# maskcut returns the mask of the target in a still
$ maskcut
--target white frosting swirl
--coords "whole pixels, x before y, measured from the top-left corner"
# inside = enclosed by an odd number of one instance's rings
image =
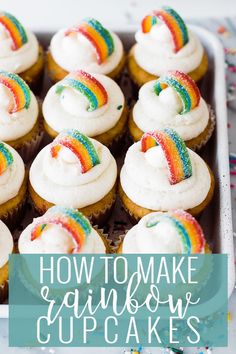
[[[5,224],[0,220],[0,268],[1,268],[8,262],[9,254],[11,254],[13,250],[13,239],[11,234],[9,230]]]
[[[74,89],[67,87],[63,90],[61,94],[56,93],[56,88],[59,83],[51,87],[47,94],[43,103],[43,112],[44,118],[48,125],[58,133],[66,129],[75,129],[88,136],[91,137],[98,135],[107,131],[116,125],[121,115],[124,108],[124,96],[120,88],[115,81],[104,75],[98,74],[92,74],[104,87],[106,89],[108,96],[108,100],[107,104],[93,111],[88,111],[89,103],[87,99],[79,92]],[[117,108],[122,105],[122,110]]]
[[[149,73],[155,75],[159,76],[170,70],[179,70],[188,73],[197,68],[201,62],[203,55],[203,47],[196,35],[188,29],[189,41],[185,46],[176,53],[174,51],[173,40],[170,32],[167,26],[161,22],[151,28],[150,32],[144,34],[140,29],[135,36],[137,43],[134,47],[134,57],[139,66]]]
[[[38,106],[37,100],[32,92],[30,92],[31,98],[30,104],[27,110],[26,108],[14,113],[9,113],[8,110],[9,106],[12,102],[13,98],[11,92],[4,85],[0,84],[0,140],[4,141],[8,141],[15,140],[27,134],[34,126],[37,120],[39,111]]]
[[[117,166],[115,161],[108,148],[95,140],[91,139],[99,155],[100,163],[85,173],[81,173],[81,166],[76,156],[68,149],[63,147],[60,152],[57,158],[52,158],[49,145],[42,149],[34,160],[30,169],[30,182],[36,193],[46,200],[56,205],[62,205],[67,207],[80,208],[93,204],[102,199],[113,187],[116,181],[117,175]]]
[[[124,52],[122,43],[118,36],[114,33],[110,31],[112,37],[114,42],[114,51],[102,64],[98,64],[95,50],[93,46],[90,42],[86,37],[79,33],[73,34],[75,35],[65,36],[66,29],[62,29],[53,36],[50,44],[50,48],[51,54],[56,63],[65,70],[69,72],[81,69],[88,72],[104,74],[108,74],[114,70],[118,65],[122,58]]]
[[[173,225],[173,223],[168,219],[163,219],[158,223],[155,226],[149,227],[146,226],[147,222],[156,215],[163,214],[154,212],[149,214],[145,216],[133,227],[129,230],[125,236],[122,246],[122,253],[145,253],[149,254],[154,253],[166,254],[173,253],[180,254],[184,253],[184,249],[182,241],[178,231]]]
[[[203,132],[207,125],[209,120],[209,113],[207,105],[203,98],[201,98],[198,106],[189,112],[184,114],[180,114],[182,107],[181,99],[173,88],[169,87],[165,89],[158,95],[154,92],[153,88],[155,81],[151,81],[142,86],[139,92],[139,99],[133,109],[133,119],[137,126],[144,132],[162,129],[169,127],[173,128],[184,140],[189,140],[197,136]]]
[[[6,144],[5,144],[8,149],[9,149],[13,156],[13,162],[6,170],[3,174],[0,175],[0,204],[2,204],[13,198],[17,196],[20,189],[22,185],[25,175],[25,168],[24,163],[22,159],[18,153],[13,148]]]
[[[211,179],[209,171],[207,166],[201,157],[189,149],[188,150],[192,166],[192,176],[176,184],[171,185],[168,178],[169,173],[165,157],[161,147],[157,146],[150,149],[145,153],[141,152],[140,141],[130,147],[126,155],[125,162],[121,170],[120,179],[122,187],[127,196],[135,203],[142,207],[153,210],[162,211],[180,209],[186,210],[194,207],[202,203],[205,199],[210,189]]]
[[[42,232],[41,236],[31,242],[31,232],[34,226],[37,222],[37,218],[34,219],[32,224],[28,225],[25,230],[21,234],[18,243],[19,252],[23,254],[31,254],[46,253],[59,254],[61,253],[70,254],[75,247],[75,243],[73,239],[69,233],[58,225],[49,225],[47,229]],[[104,244],[101,238],[96,230],[92,228],[91,233],[87,237],[86,241],[79,251],[79,253],[106,253],[106,249]]]
[[[0,23],[0,68],[3,70],[12,72],[17,73],[21,73],[29,68],[36,63],[39,53],[39,45],[36,36],[30,31],[26,30],[27,38],[28,36],[28,41],[23,46],[16,50],[12,50],[12,40],[9,34],[4,27]]]

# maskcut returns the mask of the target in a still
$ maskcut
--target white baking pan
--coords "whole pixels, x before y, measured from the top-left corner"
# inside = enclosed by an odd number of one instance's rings
[[[216,115],[216,130],[210,142],[202,153],[202,155],[209,164],[213,171],[216,179],[216,189],[214,199],[209,208],[201,216],[200,221],[206,236],[212,248],[214,253],[228,254],[228,295],[231,296],[235,283],[234,253],[233,242],[232,217],[231,204],[229,165],[228,141],[227,122],[226,91],[224,53],[221,43],[213,34],[208,31],[196,26],[190,26],[194,32],[198,35],[206,50],[209,58],[209,70],[202,84],[201,92],[205,99],[214,108]],[[134,40],[134,36],[135,28],[127,28],[122,31],[116,29],[128,51]],[[47,47],[51,38],[52,34],[42,33],[38,33],[39,40]],[[0,318],[8,317],[8,305],[0,305]],[[216,282],[220,283],[220,279],[216,279]]]

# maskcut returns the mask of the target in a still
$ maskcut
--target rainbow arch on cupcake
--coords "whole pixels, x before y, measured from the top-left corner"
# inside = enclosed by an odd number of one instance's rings
[[[77,26],[67,30],[65,33],[66,36],[71,35],[78,33],[82,34],[83,36],[87,38],[94,48],[96,52],[98,63],[101,64],[114,52],[114,42],[112,37],[109,31],[102,26],[100,22],[92,18],[85,19]]]
[[[147,221],[146,226],[148,228],[156,226],[160,222],[167,220],[171,222],[177,231],[181,239],[182,244],[183,248],[183,253],[191,254],[194,253],[202,253],[204,250],[205,242],[205,238],[201,227],[193,216],[187,212],[182,210],[174,210],[176,211],[171,211],[167,213],[158,213],[154,215]]]
[[[183,20],[176,11],[169,7],[162,7],[162,9],[155,11],[150,15],[147,15],[142,21],[141,25],[143,33],[148,33],[151,29],[153,25],[157,24],[158,20],[163,21],[168,28],[171,34],[173,40],[175,53],[177,52],[187,44],[189,40],[188,31],[184,21]]]
[[[169,180],[172,185],[176,184],[192,176],[192,167],[191,162],[188,151],[184,142],[182,138],[172,129],[166,127],[166,129],[153,132],[148,132],[143,135],[141,139],[141,151],[144,152],[155,146],[160,145],[164,153],[167,162],[169,173]]]
[[[155,93],[159,95],[161,91],[168,87],[172,87],[176,91],[180,98],[182,102],[183,108],[180,114],[184,114],[190,111],[198,106],[200,101],[200,92],[195,82],[191,77],[184,73],[180,71],[174,70],[176,71],[170,71],[164,76],[158,79],[155,83],[153,88]]]
[[[8,88],[12,95],[13,99],[13,105],[9,107],[9,113],[14,113],[19,111],[25,108],[28,109],[30,104],[31,98],[30,90],[27,84],[16,74],[15,74],[1,70],[0,71],[0,84],[4,85],[7,89]]]
[[[51,156],[56,159],[62,147],[68,148],[78,159],[80,161],[82,173],[85,173],[91,169],[95,166],[100,163],[100,160],[97,152],[93,144],[89,138],[76,130],[67,130],[59,134],[58,136],[51,145]]]
[[[36,223],[31,232],[31,240],[33,241],[40,237],[45,230],[46,230],[49,225],[58,225],[70,234],[73,239],[75,243],[75,247],[72,251],[72,253],[78,253],[79,251],[86,241],[87,236],[91,233],[91,227],[90,223],[87,218],[83,216],[84,215],[75,209],[58,206],[53,206],[55,207],[50,208],[44,216],[40,218],[40,221]]]
[[[13,156],[12,154],[5,144],[1,142],[0,145],[0,175],[4,173],[7,169],[8,167],[12,165],[13,161]]]
[[[0,15],[0,23],[5,29],[10,36],[13,44],[12,47],[13,50],[16,50],[20,48],[26,43],[28,42],[28,40],[26,32],[24,28],[18,20],[12,15],[6,12],[1,12]]]
[[[104,87],[95,77],[88,73],[81,70],[71,73],[56,86],[56,93],[60,94],[67,86],[79,92],[87,99],[89,103],[89,107],[88,111],[93,111],[101,107],[107,103],[108,99],[108,95],[106,90]]]

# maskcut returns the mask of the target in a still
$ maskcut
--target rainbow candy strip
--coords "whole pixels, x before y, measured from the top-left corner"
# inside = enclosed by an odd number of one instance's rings
[[[161,91],[169,86],[173,88],[177,93],[181,99],[183,106],[183,108],[180,114],[186,113],[195,108],[199,105],[200,99],[200,93],[198,88],[196,84],[193,79],[186,74],[182,72],[178,71],[169,71],[167,75],[160,78],[155,82],[154,87],[154,91],[158,96]]]
[[[65,147],[69,149],[76,155],[79,160],[81,165],[82,173],[86,173],[88,171],[93,167],[100,163],[99,157],[95,148],[93,144],[88,137],[75,130],[67,130],[59,134],[58,136],[51,145],[51,157],[56,158],[58,154],[62,147]]]
[[[90,233],[92,228],[87,218],[83,216],[84,215],[75,209],[58,206],[53,206],[55,207],[50,208],[44,216],[40,218],[39,217],[40,221],[36,224],[32,230],[31,235],[31,240],[33,241],[41,236],[42,232],[46,230],[49,225],[58,225],[68,232],[72,237],[75,242],[76,246],[71,253],[78,253],[81,248],[85,242],[87,237]]]
[[[204,249],[205,244],[205,240],[203,232],[199,224],[192,215],[182,210],[174,210],[176,211],[171,211],[167,213],[159,214],[154,215],[147,223],[146,226],[147,228],[153,227],[162,221],[169,220],[174,226],[180,235],[183,247],[183,253],[191,254],[192,253],[201,253]]]
[[[141,151],[145,152],[151,148],[159,145],[161,146],[168,164],[169,174],[169,180],[172,185],[176,184],[192,176],[192,167],[188,151],[184,142],[180,136],[173,130],[167,127],[166,129],[153,132],[148,132],[143,135],[141,139]]]
[[[98,108],[99,108],[107,103],[108,99],[107,91],[104,87],[96,78],[89,74],[81,70],[71,73],[56,86],[56,93],[60,94],[64,89],[64,88],[69,87],[74,89],[78,91],[84,95],[88,100],[90,106],[88,110],[93,111]]]
[[[174,49],[176,53],[187,44],[189,40],[188,31],[186,26],[182,18],[178,14],[178,13],[169,7],[164,7],[160,10],[154,11],[153,14],[147,16],[143,19],[141,24],[143,33],[147,33],[151,30],[152,26],[156,24],[158,19],[164,22],[168,28],[171,33],[174,44]]]
[[[79,25],[73,28],[67,30],[65,34],[66,36],[75,34],[76,33],[80,33],[88,39],[95,49],[97,56],[98,63],[101,64],[113,53],[114,49],[114,44],[113,39],[109,31],[102,26],[100,22],[92,18],[87,18],[82,21]]]
[[[13,163],[13,156],[11,152],[9,150],[4,143],[0,143],[0,175],[4,173],[9,166]]]
[[[6,12],[1,12],[0,15],[0,23],[6,30],[9,34],[12,40],[13,44],[12,49],[15,50],[21,48],[26,42],[27,44],[28,40],[26,32],[24,28],[21,24],[15,17],[10,14]]]
[[[11,73],[4,71],[0,71],[0,83],[8,88],[12,94],[14,102],[14,103],[13,107],[9,107],[9,113],[14,113],[21,110],[25,108],[28,109],[30,104],[31,99],[30,90],[27,84],[16,74]]]

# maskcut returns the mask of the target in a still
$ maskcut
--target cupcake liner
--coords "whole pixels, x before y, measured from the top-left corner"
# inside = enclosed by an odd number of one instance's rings
[[[20,222],[24,215],[25,207],[27,199],[27,193],[26,193],[23,199],[13,208],[0,215],[0,219],[6,224],[11,231],[15,229]]]
[[[216,118],[215,113],[212,107],[208,104],[209,114],[209,118],[211,122],[211,123],[208,129],[207,133],[203,139],[197,143],[191,146],[191,150],[196,151],[198,151],[204,147],[210,139],[214,131],[216,123]]]
[[[44,135],[42,128],[42,124],[40,124],[37,134],[35,135],[31,141],[24,142],[24,144],[18,149],[17,150],[18,152],[21,156],[25,163],[27,163],[31,161],[36,155],[39,149],[41,143],[43,139],[43,135]]]
[[[97,225],[93,225],[93,228],[97,231],[103,242],[106,248],[106,252],[107,254],[114,253],[113,250],[112,241],[113,240],[109,239],[109,235],[106,233],[105,233],[103,228],[99,228],[99,226]]]
[[[9,290],[8,284],[8,280],[6,280],[6,281],[0,284],[0,304],[4,303],[8,297],[8,288]]]

